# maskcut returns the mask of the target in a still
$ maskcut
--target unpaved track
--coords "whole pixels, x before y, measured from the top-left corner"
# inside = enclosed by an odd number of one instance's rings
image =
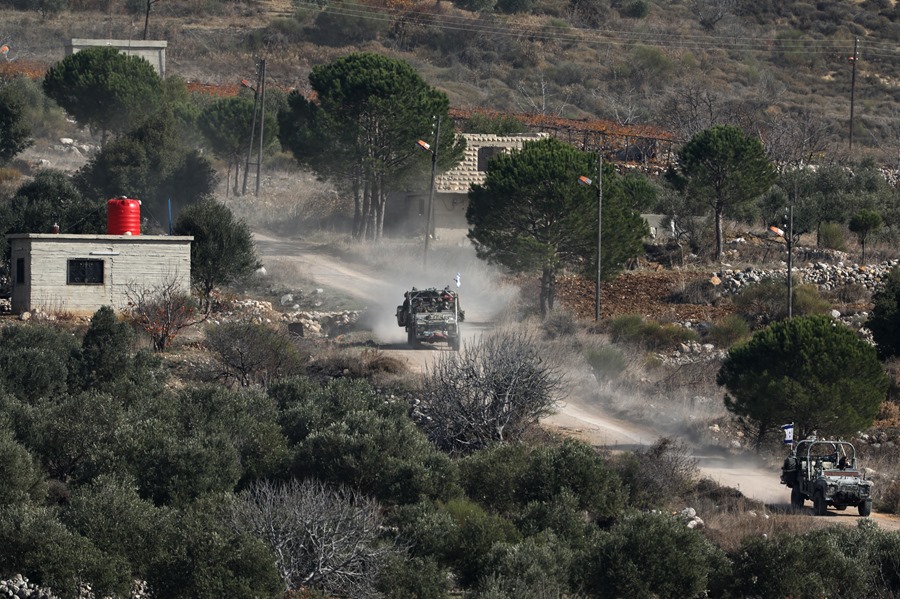
[[[365,303],[368,311],[387,317],[387,327],[380,324],[373,329],[378,335],[381,350],[407,362],[414,371],[424,372],[448,348],[439,346],[413,350],[406,345],[404,332],[393,320],[398,297],[402,297],[403,288],[363,266],[349,263],[328,253],[322,246],[295,239],[281,239],[255,232],[254,237],[264,265],[270,271],[287,263],[292,265],[300,277],[313,281],[326,290],[338,290]],[[609,414],[599,405],[575,398],[562,404],[558,412],[544,421],[545,427],[573,436],[591,444],[617,450],[630,450],[650,445],[666,433],[644,423],[627,422]],[[737,457],[723,452],[711,452],[696,454],[702,475],[726,486],[738,489],[747,497],[787,511],[789,504],[789,489],[779,483],[779,472],[766,466],[752,455]],[[464,344],[473,342],[492,325],[487,315],[474,313],[482,320],[463,324]],[[855,525],[859,518],[854,507],[841,512],[830,509],[822,519],[829,523]],[[884,530],[900,530],[900,517],[874,513],[872,517]],[[813,511],[808,501],[805,510]]]

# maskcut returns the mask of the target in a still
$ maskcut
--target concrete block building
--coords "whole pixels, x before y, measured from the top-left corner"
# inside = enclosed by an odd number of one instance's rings
[[[88,315],[107,304],[120,311],[127,305],[129,289],[142,288],[151,289],[173,282],[186,293],[190,291],[190,246],[193,236],[125,235],[23,234],[7,235],[11,248],[12,285],[11,304],[15,314],[37,310]]]
[[[483,184],[488,161],[499,153],[520,149],[525,142],[537,140],[549,136],[545,133],[505,135],[463,133],[466,144],[464,157],[454,168],[437,176],[435,185],[433,230],[436,238],[453,241],[465,239],[468,227],[465,216],[468,205],[468,192],[472,184]],[[419,231],[424,231],[428,198],[427,186],[425,192],[409,192],[392,197],[388,204],[388,214],[386,218],[386,227],[390,227],[392,233],[413,234]]]
[[[85,48],[111,46],[130,56],[138,56],[147,60],[161,77],[165,78],[167,41],[149,40],[89,39],[71,39],[66,45],[66,54],[71,55]]]

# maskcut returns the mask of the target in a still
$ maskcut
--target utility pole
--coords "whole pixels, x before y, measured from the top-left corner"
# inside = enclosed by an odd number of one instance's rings
[[[600,292],[601,282],[602,233],[602,200],[603,196],[602,175],[603,162],[602,155],[602,149],[598,146],[597,173],[597,212],[598,216],[597,235],[597,267],[595,293],[595,321],[599,322],[601,313],[601,296]]]
[[[794,198],[789,205],[787,245],[788,252],[787,271],[788,305],[788,319],[792,318],[793,291],[792,276],[793,234],[793,215],[794,201],[796,200],[797,184],[795,178],[795,193]]]
[[[849,59],[852,66],[851,83],[850,121],[849,134],[849,149],[852,153],[853,142],[854,122],[855,87],[856,71],[856,67],[858,60],[858,38],[855,37],[853,55]]]
[[[257,71],[257,81],[255,87],[247,86],[254,91],[254,109],[248,153],[246,162],[242,187],[242,195],[245,195],[247,191],[248,175],[251,164],[256,165],[256,195],[259,196],[260,180],[260,170],[262,158],[263,146],[263,126],[265,115],[265,84],[266,60],[261,58]],[[256,162],[252,163],[251,158],[253,154],[255,143],[257,123],[259,123],[260,129],[258,151]]]
[[[430,149],[432,161],[431,168],[431,175],[428,204],[427,208],[424,247],[423,267],[427,269],[429,243],[429,239],[432,233],[433,221],[433,209],[436,181],[436,165],[438,157],[439,141],[439,136],[441,120],[440,114],[434,120],[435,125],[434,134],[434,147]]]

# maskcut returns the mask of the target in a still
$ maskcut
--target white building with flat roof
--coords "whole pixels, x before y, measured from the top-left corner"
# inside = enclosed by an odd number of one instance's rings
[[[152,289],[173,283],[187,294],[190,290],[191,259],[190,254],[192,236],[36,234],[7,234],[11,248],[12,290],[11,300],[13,312],[22,313],[40,309],[46,312],[66,312],[74,314],[92,314],[105,304],[121,312],[128,303],[128,291],[135,289]]]

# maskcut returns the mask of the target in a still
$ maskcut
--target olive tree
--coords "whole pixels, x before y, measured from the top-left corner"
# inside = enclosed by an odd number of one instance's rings
[[[872,210],[863,209],[852,216],[849,222],[849,228],[851,232],[855,233],[862,248],[862,253],[861,262],[864,264],[866,260],[866,244],[871,234],[880,229],[883,223],[883,219],[879,213]]]
[[[174,230],[177,235],[190,235],[194,237],[191,247],[191,282],[195,290],[202,298],[206,311],[210,306],[210,295],[216,287],[233,283],[248,277],[260,266],[250,228],[244,221],[236,217],[228,207],[210,198],[206,198],[182,211],[175,224]]]

